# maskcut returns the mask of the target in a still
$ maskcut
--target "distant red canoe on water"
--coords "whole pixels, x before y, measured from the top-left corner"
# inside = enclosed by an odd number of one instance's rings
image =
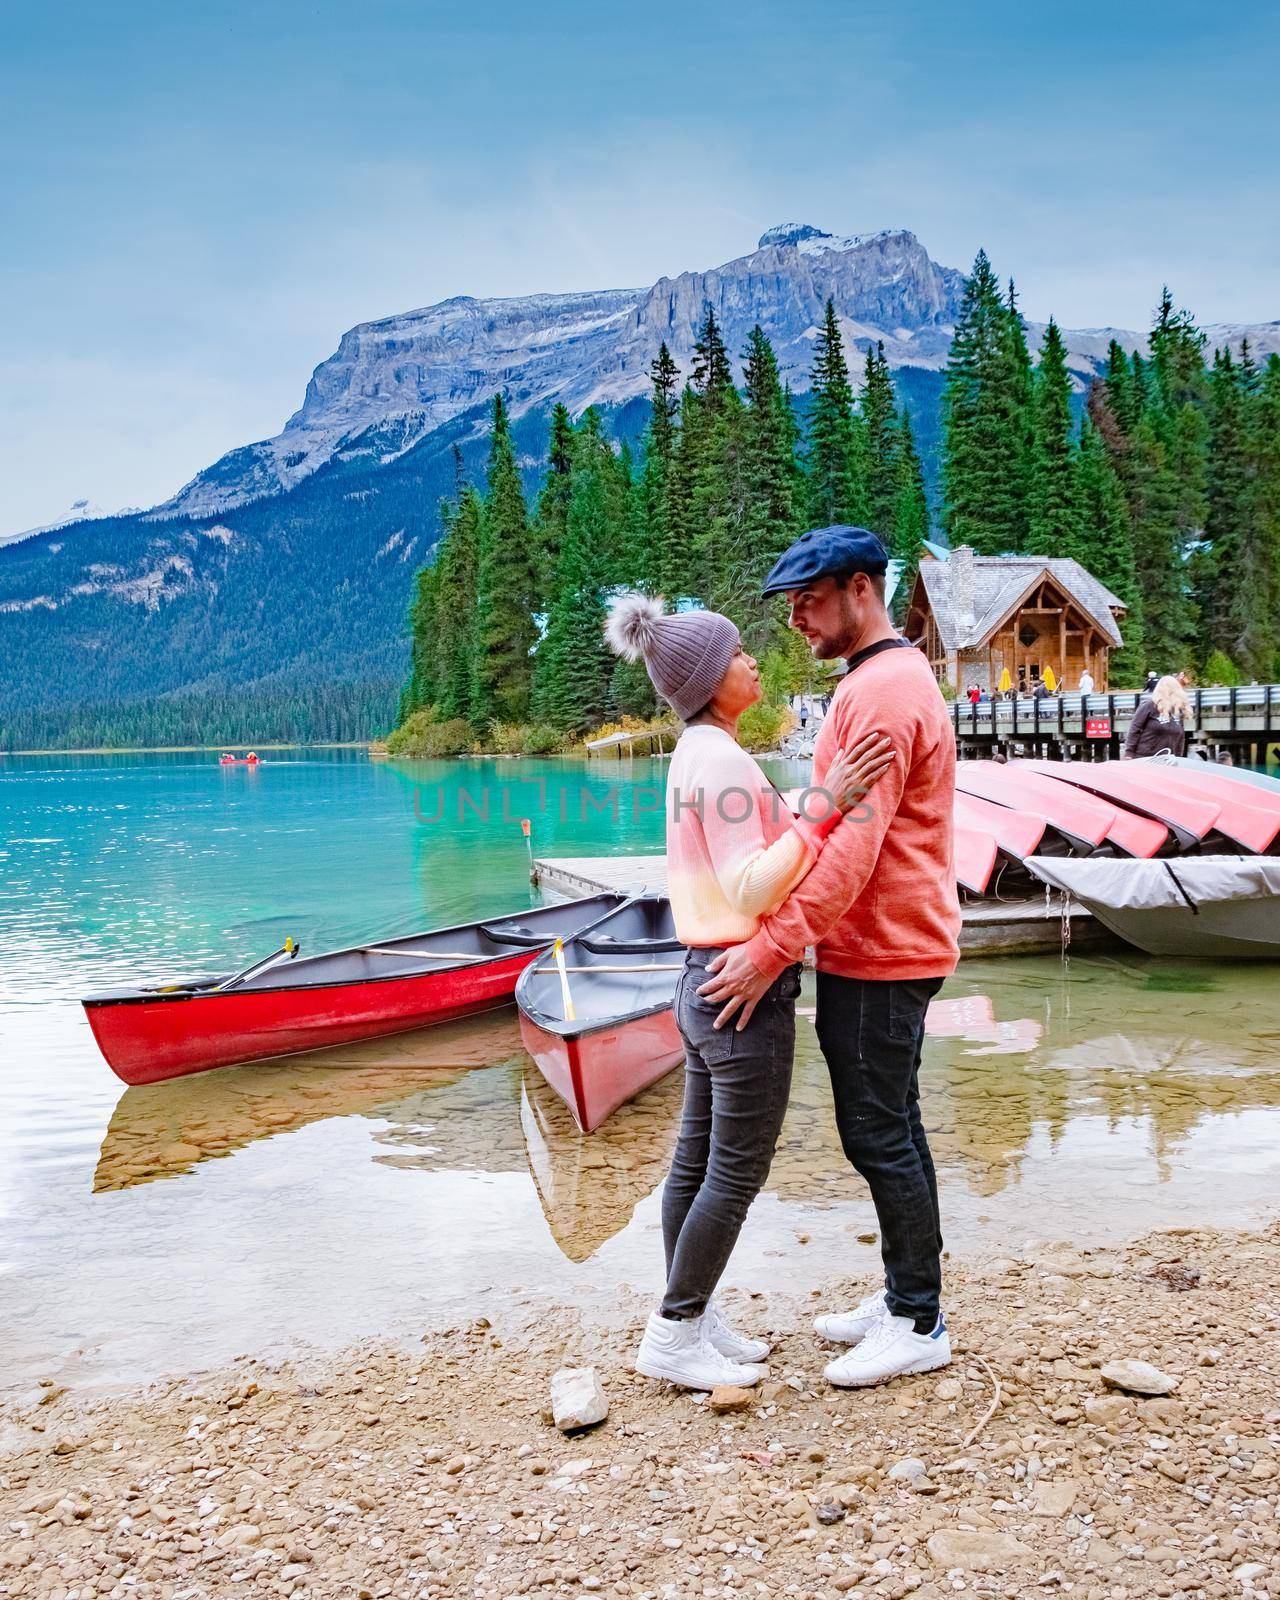
[[[674,991],[684,963],[684,947],[676,937],[669,900],[642,894],[564,944],[563,952],[573,1016],[567,1016],[562,980],[554,958],[546,954],[523,973],[515,989],[524,1043],[551,1088],[566,1102],[582,1132],[592,1132],[615,1110],[683,1061],[684,1050],[673,1012]]]
[[[250,752],[246,757],[238,758],[224,753],[219,758],[219,766],[225,766],[243,765],[256,766],[261,764],[260,758],[255,752]]]
[[[237,975],[91,996],[82,1002],[94,1037],[115,1074],[130,1085],[154,1083],[220,1067],[379,1037],[493,1009],[511,1001],[519,974],[558,937],[567,937],[593,924],[624,903],[622,894],[604,893],[564,904],[517,911],[513,915],[303,958],[284,950]]]

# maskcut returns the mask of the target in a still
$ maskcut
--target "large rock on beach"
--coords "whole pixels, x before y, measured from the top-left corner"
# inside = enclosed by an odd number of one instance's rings
[[[1100,1375],[1105,1385],[1128,1393],[1146,1396],[1162,1396],[1172,1393],[1178,1386],[1178,1380],[1145,1361],[1130,1359],[1107,1362],[1100,1370]]]
[[[608,1417],[609,1405],[595,1368],[585,1367],[558,1370],[551,1379],[550,1392],[552,1412],[555,1424],[562,1432],[569,1433],[598,1425]]]
[[[984,1529],[940,1528],[929,1536],[926,1546],[930,1559],[948,1571],[956,1569],[985,1572],[999,1572],[1012,1565],[1024,1564],[1035,1559],[1035,1552],[1016,1538],[994,1530]]]

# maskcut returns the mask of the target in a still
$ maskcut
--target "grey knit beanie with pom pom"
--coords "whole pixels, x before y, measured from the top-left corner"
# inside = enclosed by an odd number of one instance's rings
[[[628,661],[643,659],[654,688],[685,722],[702,710],[714,696],[741,642],[738,627],[728,618],[716,612],[696,611],[665,615],[660,601],[639,593],[628,593],[613,601],[604,634],[611,649]]]

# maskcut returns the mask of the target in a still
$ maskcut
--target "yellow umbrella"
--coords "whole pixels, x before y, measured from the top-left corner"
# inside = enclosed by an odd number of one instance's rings
[[[1012,687],[1012,681],[1009,669],[1006,666],[1002,671],[998,683],[998,692],[1005,693],[1009,692]]]
[[[1052,668],[1046,665],[1043,676],[1043,680],[1046,688],[1051,694],[1056,692],[1057,684],[1056,678]]]

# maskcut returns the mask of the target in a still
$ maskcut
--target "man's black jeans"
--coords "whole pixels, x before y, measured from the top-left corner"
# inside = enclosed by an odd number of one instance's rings
[[[846,1157],[869,1185],[879,1221],[889,1311],[912,1318],[918,1333],[932,1332],[939,1313],[942,1238],[935,1172],[920,1115],[918,1081],[927,1005],[943,984],[943,978],[884,981],[852,979],[818,972],[816,1028],[832,1081],[837,1125]]]

